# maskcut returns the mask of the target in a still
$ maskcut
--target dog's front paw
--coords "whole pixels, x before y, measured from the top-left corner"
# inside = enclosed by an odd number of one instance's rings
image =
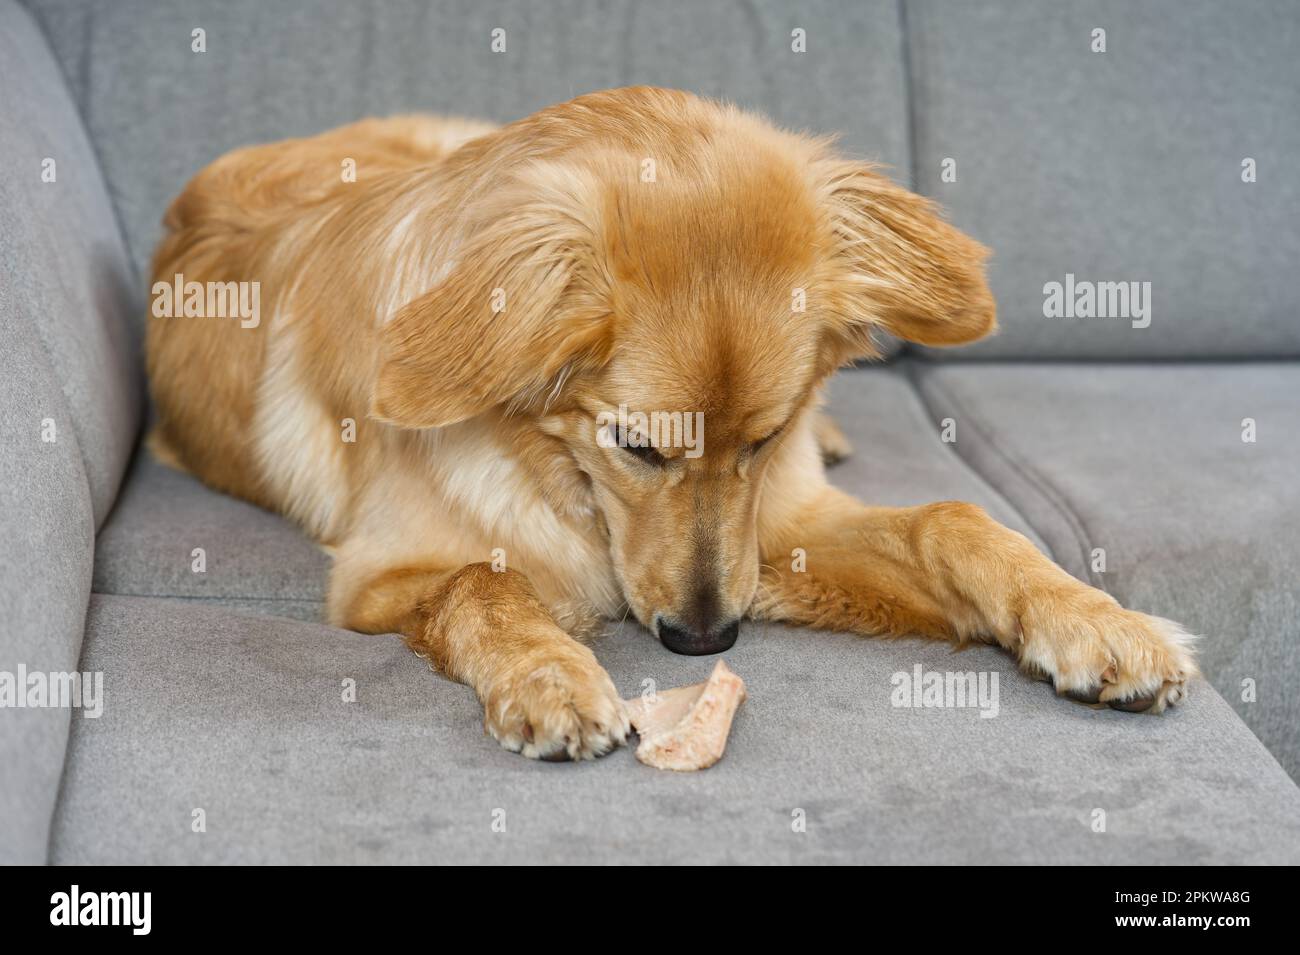
[[[1051,678],[1058,692],[1080,702],[1105,704],[1124,711],[1158,713],[1186,698],[1186,682],[1198,673],[1191,647],[1195,638],[1174,622],[1119,607],[1108,599],[1086,610],[1071,608],[1025,614],[1021,621],[1023,636],[1021,660],[1025,668]]]
[[[622,744],[631,730],[625,708],[609,677],[588,648],[575,644],[560,651],[550,650],[532,659],[526,659],[496,683],[484,699],[486,730],[506,748],[532,758],[556,761],[597,758]]]

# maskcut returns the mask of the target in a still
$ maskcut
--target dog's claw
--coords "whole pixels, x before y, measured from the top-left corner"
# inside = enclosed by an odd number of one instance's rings
[[[1140,713],[1148,710],[1155,704],[1155,697],[1141,697],[1123,701],[1114,700],[1107,703],[1111,708],[1122,711],[1132,713]]]
[[[1087,690],[1067,690],[1062,694],[1069,699],[1082,704],[1094,705],[1100,702],[1100,697],[1101,687],[1100,686]]]

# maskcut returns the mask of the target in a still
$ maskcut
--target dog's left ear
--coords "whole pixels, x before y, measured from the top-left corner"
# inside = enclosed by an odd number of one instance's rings
[[[983,272],[989,250],[945,221],[934,203],[895,184],[865,163],[831,159],[821,163],[821,176],[835,234],[838,276],[828,297],[838,320],[834,332],[837,363],[873,354],[871,327],[876,326],[900,338],[925,345],[954,345],[975,341],[996,329],[996,306]]]
[[[454,252],[455,261],[446,277],[424,294],[407,303],[384,325],[382,352],[372,390],[370,417],[403,427],[426,428],[455,424],[502,404],[541,401],[576,371],[604,361],[608,344],[608,297],[599,286],[591,260],[596,247],[591,219],[595,198],[578,194],[582,177],[558,177],[537,168],[508,184],[492,184],[467,212],[466,238]]]

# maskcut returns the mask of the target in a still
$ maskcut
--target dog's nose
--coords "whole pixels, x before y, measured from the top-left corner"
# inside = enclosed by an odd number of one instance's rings
[[[667,648],[676,653],[688,655],[705,655],[719,653],[730,649],[735,643],[738,637],[740,620],[736,619],[713,628],[707,632],[702,633],[672,624],[662,618],[658,618],[658,632],[660,640]]]

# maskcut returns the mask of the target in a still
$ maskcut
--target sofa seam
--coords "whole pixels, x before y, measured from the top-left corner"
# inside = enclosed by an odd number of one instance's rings
[[[922,196],[919,181],[918,131],[912,36],[912,25],[908,15],[908,0],[896,0],[896,10],[900,42],[900,66],[902,77],[902,89],[904,105],[904,121],[908,168],[908,189]],[[915,351],[911,342],[901,339],[901,346],[893,356],[894,360],[902,360]]]
[[[907,0],[897,0],[896,7],[900,41],[900,62],[902,77],[904,107],[905,138],[908,151],[908,166],[909,188],[918,192],[917,131],[909,21],[907,11]]]
[[[140,593],[93,589],[90,594],[98,596],[140,598],[145,599],[165,599],[227,601],[237,600],[274,603],[283,602],[310,603],[323,605],[327,602],[322,598],[306,597],[219,595],[191,595],[171,593]]]
[[[1064,521],[1075,541],[1088,583],[1108,593],[1104,579],[1092,571],[1089,559],[1089,543],[1092,538],[1085,524],[1057,489],[1035,470],[1002,447],[980,423],[980,418],[968,408],[964,411],[968,426],[981,441],[1015,473],[1020,475]],[[916,376],[915,366],[908,362],[907,375],[910,383],[924,406],[933,414],[939,413],[926,397],[924,389]],[[952,453],[963,461],[986,482],[997,488],[993,475],[980,468],[971,458],[962,453],[958,444],[954,443]],[[930,375],[926,383],[950,403],[958,401],[956,396]],[[1011,503],[1040,537],[1044,537],[1043,529],[1025,514],[1023,508]]]

